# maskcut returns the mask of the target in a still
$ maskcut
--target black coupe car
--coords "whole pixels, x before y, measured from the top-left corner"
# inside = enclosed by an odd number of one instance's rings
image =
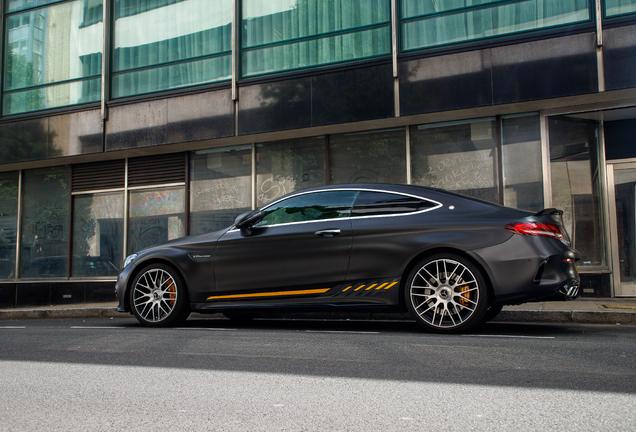
[[[570,245],[560,210],[547,209],[535,214],[440,190],[416,186],[377,184],[350,184],[318,187],[291,193],[259,209],[240,215],[233,226],[216,232],[182,238],[145,249],[128,257],[117,281],[118,310],[132,313],[142,324],[150,326],[170,326],[183,322],[191,312],[223,313],[230,318],[274,311],[346,310],[351,311],[408,311],[421,326],[439,332],[465,331],[493,317],[506,305],[546,299],[572,299],[578,297],[580,280],[575,264],[580,255]]]

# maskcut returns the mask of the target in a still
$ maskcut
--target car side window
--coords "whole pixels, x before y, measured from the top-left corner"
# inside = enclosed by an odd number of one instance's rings
[[[349,217],[355,200],[358,194],[358,191],[327,191],[304,194],[286,199],[263,209],[264,218],[255,226],[267,226],[288,223],[301,222]]]
[[[391,193],[370,191],[361,191],[357,198],[352,211],[352,216],[369,216],[388,215],[405,214],[423,210],[434,207],[438,204],[421,198]]]

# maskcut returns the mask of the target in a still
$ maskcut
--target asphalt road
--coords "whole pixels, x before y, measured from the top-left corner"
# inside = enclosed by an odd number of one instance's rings
[[[355,322],[259,321],[240,327],[227,320],[189,320],[182,329],[150,329],[139,327],[133,319],[100,319],[88,320],[5,321],[0,323],[0,431],[68,430],[307,431],[409,431],[418,430],[459,431],[636,430],[636,326],[489,324],[474,334],[450,336],[422,333],[411,323]]]

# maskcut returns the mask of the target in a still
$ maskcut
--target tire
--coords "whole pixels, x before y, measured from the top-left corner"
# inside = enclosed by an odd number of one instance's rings
[[[429,330],[441,333],[452,333],[465,332],[480,324],[488,308],[488,288],[480,270],[471,262],[465,258],[452,254],[438,254],[426,258],[415,266],[408,277],[404,291],[407,308],[419,325]]]
[[[188,292],[184,281],[175,269],[165,264],[158,263],[149,265],[141,270],[135,279],[130,289],[130,303],[133,314],[138,321],[145,326],[156,327],[166,327],[181,324],[186,320],[190,313]]]
[[[503,305],[499,304],[492,304],[488,309],[484,316],[483,320],[482,318],[482,323],[486,323],[494,319],[501,311],[503,307]]]

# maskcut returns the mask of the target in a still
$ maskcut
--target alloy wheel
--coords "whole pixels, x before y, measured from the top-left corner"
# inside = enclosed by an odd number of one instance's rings
[[[446,258],[432,260],[422,265],[412,278],[410,278],[409,295],[413,311],[419,319],[429,326],[439,329],[449,329],[465,325],[475,313],[479,304],[480,288],[477,278],[467,266],[458,261]]]

